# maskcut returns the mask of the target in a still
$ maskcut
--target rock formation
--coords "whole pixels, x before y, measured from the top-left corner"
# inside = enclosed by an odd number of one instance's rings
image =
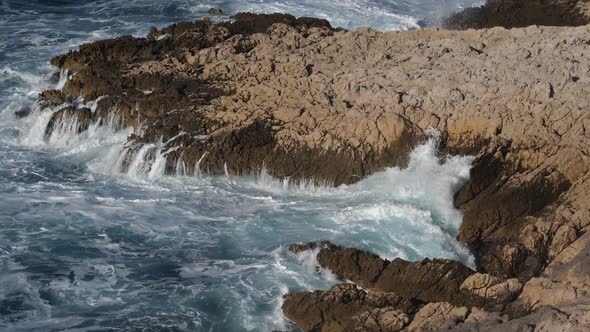
[[[532,25],[561,26],[575,26],[584,25],[590,23],[590,1],[584,0],[488,0],[484,6],[477,8],[468,8],[446,19],[443,25],[447,28],[456,29],[477,28],[475,29],[490,28],[498,26],[509,28],[516,27],[526,27]]]
[[[219,8],[211,8],[208,10],[208,14],[213,15],[220,15],[224,14],[223,10]]]
[[[443,259],[426,259],[420,262],[408,262],[398,258],[388,261],[366,252],[357,249],[341,247],[327,242],[302,245],[291,245],[289,249],[295,253],[311,249],[319,249],[317,256],[318,263],[324,268],[328,268],[340,279],[350,281],[370,291],[359,290],[355,285],[341,285],[325,291],[291,293],[287,296],[283,309],[286,316],[305,329],[312,331],[317,328],[322,331],[363,330],[367,319],[371,317],[381,329],[367,329],[371,331],[397,331],[407,327],[411,332],[433,328],[453,327],[465,321],[473,308],[482,308],[495,312],[504,310],[521,292],[523,285],[516,279],[504,279],[487,274],[477,273],[457,262]],[[387,328],[376,317],[385,313],[395,318],[395,327]],[[385,302],[373,300],[376,296],[391,299]],[[342,296],[344,288],[348,293],[353,292],[354,296]]]
[[[307,330],[329,331],[344,330],[377,331],[446,329],[517,329],[537,320],[539,329],[560,326],[582,329],[588,324],[587,306],[590,209],[590,104],[590,26],[505,28],[457,31],[430,29],[405,32],[380,32],[369,29],[350,31],[331,28],[328,21],[277,14],[271,15],[238,14],[231,22],[214,24],[207,20],[172,25],[163,29],[152,29],[146,38],[123,37],[82,45],[79,50],[52,58],[51,63],[70,76],[62,91],[46,91],[39,96],[41,105],[66,105],[54,113],[45,133],[49,138],[63,119],[76,118],[76,130],[81,133],[94,124],[136,128],[136,134],[130,135],[121,167],[123,172],[143,146],[151,150],[145,154],[147,172],[156,155],[151,149],[158,142],[166,156],[165,173],[251,174],[265,165],[273,177],[310,180],[333,185],[355,182],[364,176],[390,166],[405,166],[410,152],[433,128],[441,132],[441,153],[477,155],[468,182],[455,196],[455,205],[465,213],[458,238],[469,246],[477,261],[477,272],[454,262],[435,259],[421,262],[385,261],[372,254],[324,243],[317,260],[336,274],[370,290],[340,286],[324,292],[289,294],[285,303],[286,315]],[[499,10],[518,2],[496,0],[476,12],[477,21],[452,18],[447,22],[462,22],[454,27],[519,26],[538,23],[569,25],[585,24],[585,1],[543,1],[519,2],[520,11]],[[525,8],[537,4],[575,4],[542,21]],[[94,108],[85,108],[74,100],[95,101]]]
[[[382,330],[395,331],[403,329],[409,322],[409,313],[413,313],[416,308],[414,303],[393,292],[365,291],[352,284],[341,284],[333,287],[327,291],[303,292],[289,294],[283,309],[289,318],[297,322],[299,326],[307,331],[319,330],[324,331],[378,331]]]

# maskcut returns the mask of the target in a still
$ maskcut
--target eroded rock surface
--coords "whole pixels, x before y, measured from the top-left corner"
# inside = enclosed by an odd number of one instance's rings
[[[329,270],[342,280],[348,280],[370,290],[368,294],[387,294],[395,299],[376,307],[377,302],[357,295],[366,293],[352,285],[346,285],[348,292],[354,290],[356,311],[355,316],[364,311],[363,317],[373,317],[366,308],[386,309],[387,312],[400,310],[409,316],[412,323],[408,328],[413,331],[437,329],[443,327],[451,328],[463,322],[468,318],[471,308],[484,308],[490,311],[501,311],[522,292],[522,284],[516,279],[503,280],[502,278],[476,272],[455,261],[440,259],[426,259],[420,262],[410,262],[397,258],[392,261],[384,260],[375,255],[352,248],[346,248],[327,242],[320,243],[298,244],[291,245],[289,249],[296,254],[304,250],[317,250],[317,261],[320,266]],[[326,304],[326,299],[335,294],[341,294],[342,288],[334,288],[328,291],[291,293],[285,300],[283,308],[285,315],[307,330],[313,330],[313,326],[320,326],[344,325],[338,322],[346,320],[346,326],[362,330],[361,320],[350,320],[351,312],[337,309],[334,303]],[[468,321],[478,321],[491,315],[484,311],[480,311]],[[343,304],[342,298],[350,299],[339,295],[337,304]],[[319,319],[310,317],[324,317],[321,324]],[[391,312],[392,317],[399,317]],[[315,312],[315,316],[310,313]]]
[[[469,309],[465,307],[456,307],[448,303],[442,302],[432,302],[424,306],[415,316],[408,328],[408,331],[437,331],[443,329],[449,329],[454,327],[460,323],[466,320],[469,314]]]
[[[70,131],[83,132],[93,124],[133,128],[121,166],[123,172],[140,151],[145,153],[147,173],[157,153],[141,149],[158,144],[161,154],[166,154],[164,172],[171,174],[250,174],[265,166],[273,176],[308,180],[335,185],[354,182],[366,175],[389,166],[404,166],[413,147],[424,139],[433,127],[441,133],[442,153],[476,155],[469,182],[455,195],[455,203],[465,214],[458,238],[470,246],[477,261],[478,274],[456,262],[431,260],[421,262],[385,261],[372,254],[325,244],[317,260],[342,278],[381,292],[393,293],[412,303],[430,302],[433,314],[448,311],[454,319],[439,324],[450,329],[473,324],[490,328],[508,319],[511,327],[555,314],[546,305],[565,307],[584,300],[588,291],[588,228],[590,224],[590,117],[588,96],[590,92],[590,27],[538,27],[452,31],[433,29],[385,33],[367,29],[348,31],[331,28],[326,21],[282,15],[239,14],[232,22],[213,24],[208,20],[176,24],[160,30],[153,28],[146,38],[123,37],[82,45],[79,50],[53,58],[52,64],[71,75],[62,91],[42,92],[39,103],[52,107],[61,102],[66,105],[54,113],[45,133],[48,138],[69,118]],[[327,301],[342,304],[343,300],[329,300],[331,292],[296,295],[309,306],[292,306],[284,311],[297,322],[298,310],[329,312],[336,325],[327,327],[325,318],[303,328],[332,330],[339,326],[394,329],[411,326],[416,313],[396,306],[371,306],[359,294],[354,306],[343,306],[347,319],[321,304]],[[546,323],[585,326],[585,316],[572,306],[570,314]],[[474,307],[503,311],[501,315],[474,313]],[[74,100],[95,101],[93,109],[72,104]],[[490,1],[488,6],[507,5],[509,1]],[[576,1],[576,8],[587,6],[585,1]],[[575,25],[579,21],[566,21],[559,25]],[[549,1],[530,1],[521,7]],[[508,26],[529,25],[523,18],[521,24],[504,24]],[[419,274],[420,282],[408,280]]]
[[[288,317],[296,322],[299,326],[307,331],[377,331],[398,331],[405,327],[409,321],[408,314],[416,311],[416,304],[393,292],[365,291],[352,284],[341,284],[333,287],[327,291],[304,292],[292,293],[288,295],[283,306],[283,310]]]

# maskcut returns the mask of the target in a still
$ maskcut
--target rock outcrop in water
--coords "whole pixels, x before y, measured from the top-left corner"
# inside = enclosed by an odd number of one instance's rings
[[[294,253],[312,249],[320,249],[317,255],[318,263],[324,268],[330,269],[336,276],[343,280],[348,280],[370,291],[364,291],[353,285],[338,285],[327,291],[305,292],[292,293],[287,296],[283,308],[285,315],[307,330],[318,328],[322,331],[349,331],[362,330],[368,320],[380,328],[367,328],[368,331],[398,331],[410,324],[409,330],[425,330],[425,324],[438,328],[445,327],[452,327],[466,320],[474,307],[496,312],[501,311],[522,292],[522,284],[516,279],[505,279],[487,274],[477,273],[457,262],[443,259],[426,259],[420,262],[410,262],[397,258],[392,261],[384,260],[375,255],[352,248],[344,248],[327,242],[302,245],[291,245],[289,249]],[[394,299],[376,306],[374,300],[375,296]],[[397,323],[390,327],[379,319],[385,320],[394,319]],[[477,315],[488,314],[484,311],[477,311]],[[354,299],[351,310],[350,299]]]
[[[477,29],[490,28],[499,26],[508,28],[519,27],[525,27],[533,25],[558,26],[576,26],[590,24],[590,2],[585,0],[488,0],[484,6],[477,8],[469,8],[446,19],[443,25],[447,28],[458,29],[476,28]]]
[[[123,172],[139,153],[145,160],[144,172],[149,172],[158,154],[165,156],[164,173],[250,174],[265,166],[273,176],[310,180],[335,185],[353,182],[384,167],[405,165],[412,148],[436,128],[440,133],[442,153],[476,155],[469,182],[455,194],[455,205],[465,213],[458,238],[473,250],[478,272],[446,260],[427,260],[422,262],[386,261],[371,254],[323,243],[318,259],[320,264],[363,287],[337,286],[326,292],[289,294],[284,305],[285,314],[306,330],[335,331],[379,331],[444,329],[471,330],[551,329],[557,326],[584,330],[590,320],[587,313],[590,237],[586,234],[590,223],[590,106],[587,97],[590,93],[590,27],[539,27],[453,31],[434,29],[385,33],[367,29],[352,31],[334,29],[324,20],[278,15],[238,14],[232,23],[214,24],[207,20],[176,24],[160,30],[152,29],[146,38],[123,37],[82,45],[79,50],[53,58],[51,63],[70,75],[62,91],[46,91],[40,95],[40,104],[49,107],[65,103],[51,118],[44,134],[48,139],[66,121],[81,133],[93,124],[136,128],[136,134],[131,135],[120,167]],[[531,11],[490,10],[516,3],[508,1],[492,1],[477,12],[475,22],[456,16],[448,22],[462,22],[454,27],[517,26],[555,21],[536,21],[539,16],[521,16]],[[564,25],[578,25],[587,22],[569,10],[552,17]],[[95,101],[91,108],[76,106],[79,99]],[[586,1],[559,1],[550,3],[575,3],[576,14]]]

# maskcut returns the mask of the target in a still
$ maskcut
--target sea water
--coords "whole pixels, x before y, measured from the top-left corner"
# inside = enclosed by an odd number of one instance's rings
[[[357,0],[329,1],[284,0],[280,1],[196,1],[114,0],[44,1],[0,0],[0,331],[88,331],[133,330],[166,331],[259,331],[286,330],[293,327],[281,313],[282,296],[290,291],[326,289],[339,281],[328,271],[318,267],[312,252],[293,255],[286,250],[290,243],[326,240],[371,251],[390,259],[397,257],[413,260],[436,256],[474,263],[467,249],[455,240],[462,215],[453,207],[452,196],[469,175],[471,157],[438,158],[436,134],[413,151],[407,169],[391,168],[368,177],[353,185],[329,188],[271,178],[264,169],[248,177],[210,176],[201,173],[188,176],[164,176],[161,166],[146,170],[139,157],[126,173],[121,173],[119,166],[126,138],[134,129],[115,131],[107,127],[93,126],[79,136],[65,125],[48,140],[42,138],[52,110],[40,111],[33,105],[39,91],[54,86],[48,80],[54,70],[47,64],[50,57],[74,48],[85,42],[124,34],[143,35],[154,25],[160,27],[181,20],[193,20],[203,16],[210,7],[220,7],[229,15],[239,11],[282,12],[326,18],[335,26],[350,28],[368,26],[383,30],[412,29],[436,23],[445,14],[482,1]],[[25,106],[33,107],[32,116],[17,120],[13,112]]]

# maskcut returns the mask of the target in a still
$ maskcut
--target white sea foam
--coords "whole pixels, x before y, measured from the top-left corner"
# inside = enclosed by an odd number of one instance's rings
[[[74,285],[69,278],[61,277],[51,281],[48,287],[62,295],[61,300],[81,306],[104,306],[127,305],[127,311],[142,310],[134,301],[145,277],[151,279],[150,268],[132,274],[134,263],[130,258],[153,251],[156,257],[163,255],[173,262],[180,258],[183,262],[174,270],[182,280],[166,296],[182,303],[176,310],[188,310],[196,326],[205,326],[211,317],[193,308],[185,294],[200,301],[229,301],[241,327],[253,330],[285,329],[289,326],[281,312],[282,296],[290,290],[326,289],[338,281],[330,271],[320,267],[317,261],[317,250],[291,255],[284,246],[299,239],[306,241],[330,240],[336,243],[372,251],[387,258],[400,257],[412,260],[424,257],[447,257],[471,263],[468,251],[454,239],[461,216],[452,206],[452,192],[467,178],[471,157],[438,159],[435,138],[413,150],[408,169],[391,168],[373,175],[356,184],[336,188],[295,184],[271,177],[264,171],[254,177],[232,177],[229,183],[225,177],[172,177],[161,174],[166,161],[162,143],[144,145],[135,153],[124,177],[111,179],[117,189],[102,188],[95,194],[76,186],[59,190],[59,195],[38,195],[36,190],[20,195],[19,201],[57,204],[42,210],[47,216],[75,213],[77,221],[69,226],[69,232],[79,232],[89,227],[98,227],[99,231],[94,239],[83,242],[85,247],[94,248],[107,257],[116,257],[117,265],[109,258],[96,258],[72,269],[77,277]],[[102,168],[108,174],[125,154],[126,133],[115,139],[117,132],[91,127],[92,133],[80,134],[63,142],[49,142],[49,148],[68,158],[85,161],[92,171]],[[104,230],[121,227],[130,234],[124,242]],[[46,232],[54,237],[64,233],[62,229],[49,225]],[[112,147],[106,148],[93,139],[106,141],[109,136]],[[212,283],[212,288],[202,288],[202,279]],[[134,285],[129,289],[116,288],[120,283]],[[142,265],[150,265],[150,258],[142,259]],[[48,178],[39,188],[48,188]],[[260,302],[271,308],[262,311]],[[85,275],[93,276],[92,280],[82,280]],[[197,285],[184,289],[184,283]],[[146,163],[150,151],[154,158]],[[35,236],[38,244],[43,233]],[[142,246],[131,250],[139,241]],[[212,289],[220,289],[211,296]],[[39,118],[34,123],[47,121]]]
[[[68,79],[68,70],[66,69],[61,69],[59,79],[56,85],[55,89],[60,90],[62,90],[64,87]]]
[[[326,279],[329,283],[333,284],[337,282],[338,278],[328,269],[321,266],[317,260],[317,256],[321,248],[317,248],[313,249],[305,250],[300,252],[295,255],[300,264],[303,266],[307,273],[312,274],[318,274],[321,278]]]

